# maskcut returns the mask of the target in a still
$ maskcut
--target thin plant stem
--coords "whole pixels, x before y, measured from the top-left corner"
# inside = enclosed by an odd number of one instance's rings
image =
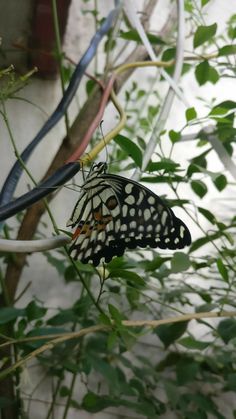
[[[73,392],[77,377],[77,372],[74,372],[71,380],[69,392],[66,403],[64,413],[62,419],[67,419],[68,417],[68,413],[70,406],[73,393]],[[76,359],[77,363],[79,361],[80,351],[80,349],[77,354]]]
[[[105,314],[104,312],[90,290],[90,289],[80,272],[78,267],[77,267],[76,263],[72,257],[69,254],[66,248],[65,249],[65,250],[70,261],[76,271],[79,278],[83,286],[86,290],[91,300],[99,312],[104,315]]]
[[[56,55],[59,67],[60,78],[62,91],[62,92],[64,96],[65,90],[64,77],[63,58],[62,59],[63,56],[61,44],[60,33],[57,8],[56,0],[51,0],[52,2],[53,20],[55,36],[56,46]],[[69,119],[68,114],[69,113],[65,112],[65,122],[67,137],[69,134]]]
[[[55,403],[60,387],[62,380],[60,377],[57,382],[56,387],[53,393],[52,398],[51,404],[46,417],[44,418],[46,419],[50,419],[50,418],[53,413],[53,411]]]

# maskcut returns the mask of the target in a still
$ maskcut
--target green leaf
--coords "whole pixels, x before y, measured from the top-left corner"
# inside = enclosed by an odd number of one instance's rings
[[[204,245],[210,242],[212,242],[217,239],[221,237],[222,236],[222,232],[220,231],[217,232],[212,234],[208,234],[207,236],[204,236],[194,241],[190,248],[190,253],[197,250]]]
[[[166,350],[172,343],[173,343],[181,337],[185,332],[187,328],[188,322],[187,321],[183,322],[175,323],[165,325],[161,325],[156,328],[155,332],[164,345]]]
[[[173,184],[173,182],[177,182],[178,183],[183,182],[187,182],[186,178],[182,176],[176,175],[171,175],[173,176],[168,175],[168,176],[163,175],[160,175],[156,176],[143,176],[141,179],[141,181],[151,183],[162,183]]]
[[[227,344],[230,340],[236,337],[236,320],[234,319],[227,319],[223,320],[218,324],[217,331],[222,340]]]
[[[198,340],[197,340],[190,336],[186,337],[185,337],[177,341],[179,342],[176,343],[180,344],[186,348],[192,350],[203,350],[207,348],[208,346],[212,344],[212,342],[205,342]]]
[[[62,387],[61,385],[60,392],[60,397],[67,397],[70,393],[70,391],[68,387],[63,385]]]
[[[214,24],[207,26],[199,26],[196,31],[194,35],[194,39],[193,44],[194,44],[194,48],[196,48],[212,38],[216,33],[217,29],[217,25],[215,22]]]
[[[132,287],[127,287],[126,290],[126,296],[129,303],[133,310],[134,309],[138,307],[138,305],[140,297],[140,293],[136,288]]]
[[[107,264],[107,268],[111,271],[115,269],[120,269],[127,268],[127,263],[124,258],[125,257],[115,257]]]
[[[195,181],[191,181],[191,186],[194,192],[201,198],[203,198],[207,192],[207,187],[204,182],[203,182],[199,180],[193,180]]]
[[[222,108],[224,107],[216,106],[218,107],[215,107],[210,111],[208,115],[209,117],[214,116],[221,116],[226,114],[230,111],[226,108]]]
[[[203,7],[211,0],[201,0],[201,6]]]
[[[193,5],[191,0],[185,0],[184,3],[185,11],[191,14],[193,11],[194,10]]]
[[[109,351],[110,351],[114,348],[118,341],[117,331],[113,331],[109,334],[107,342],[107,347]]]
[[[103,359],[99,358],[94,355],[88,357],[91,364],[94,370],[101,374],[109,384],[112,393],[120,391],[119,390],[119,380],[116,368],[111,365]]]
[[[197,118],[197,113],[194,107],[190,107],[192,108],[188,108],[185,113],[187,122],[188,122]]]
[[[228,35],[230,39],[234,40],[236,37],[236,27],[230,26],[228,29]]]
[[[236,102],[231,100],[227,100],[222,102],[221,102],[214,107],[213,109],[218,107],[223,108],[229,110],[231,110],[236,109]]]
[[[218,55],[221,56],[225,56],[233,54],[236,54],[236,45],[226,45],[223,47],[219,48]]]
[[[195,382],[197,374],[199,370],[199,364],[195,362],[190,358],[184,357],[177,363],[176,367],[176,371],[177,381],[180,386],[184,385],[190,382]]]
[[[47,324],[54,326],[58,326],[63,324],[70,323],[78,322],[78,315],[77,317],[72,309],[65,309],[67,310],[62,310],[57,314],[49,319],[47,322]]]
[[[170,260],[170,258],[164,258],[158,255],[151,261],[146,261],[144,266],[146,271],[154,271],[160,268],[166,261]]]
[[[138,33],[136,30],[130,30],[125,32],[121,31],[119,35],[121,38],[126,40],[139,42],[140,44],[142,41]],[[162,39],[162,38],[156,35],[150,33],[146,33],[147,36],[150,42],[151,43],[155,45],[165,45],[165,43]]]
[[[165,61],[169,61],[175,59],[176,53],[176,48],[174,47],[175,48],[171,48],[165,49],[162,55],[162,60]]]
[[[96,85],[96,81],[95,80],[91,80],[91,79],[87,81],[86,84],[86,92],[88,96],[90,95],[93,90],[94,86]]]
[[[30,302],[26,308],[26,314],[29,321],[41,318],[42,317],[46,314],[47,310],[46,308],[38,306],[33,300],[32,302]]]
[[[141,276],[134,272],[128,270],[122,269],[115,269],[111,271],[109,275],[110,278],[121,278],[131,282],[135,285],[138,285],[142,287],[145,286],[145,282]]]
[[[215,181],[213,181],[216,187],[219,191],[222,191],[227,185],[227,179],[225,175],[222,174],[218,176],[213,180]]]
[[[18,318],[25,315],[25,311],[24,309],[20,309],[13,307],[5,307],[0,309],[0,324],[5,324]]]
[[[234,391],[235,393],[236,389],[236,373],[230,373],[229,375],[228,373],[226,380],[226,384],[224,390],[229,391]]]
[[[220,274],[224,280],[224,281],[228,282],[229,278],[228,276],[228,272],[226,267],[221,258],[218,258],[216,262],[217,263],[217,267]]]
[[[67,283],[75,281],[78,281],[79,279],[78,274],[74,266],[72,265],[68,265],[70,266],[67,266],[64,272],[64,276],[65,280]]]
[[[215,68],[211,66],[210,65],[207,60],[204,60],[196,66],[195,71],[195,73],[196,79],[200,86],[201,86],[208,82],[208,81],[215,85],[219,79],[219,75]]]
[[[215,215],[208,210],[202,207],[197,207],[199,212],[210,222],[213,224],[217,223],[216,222],[216,220]]]
[[[176,406],[179,401],[180,396],[180,392],[178,391],[178,387],[169,381],[165,381],[164,384],[165,391],[169,401],[171,405],[171,406],[176,407]]]
[[[169,137],[172,143],[178,142],[181,138],[181,133],[173,130],[170,130],[169,133]]]
[[[171,171],[172,172],[176,171],[176,170],[179,166],[179,164],[170,159],[162,159],[162,161],[158,162],[150,162],[148,165],[146,170],[150,172],[161,170],[165,170],[169,172]]]
[[[119,311],[114,305],[110,304],[108,304],[108,308],[111,316],[113,320],[114,320],[117,325],[120,325],[121,323],[124,318],[123,314],[119,312]]]
[[[116,405],[110,397],[106,396],[99,396],[94,393],[90,392],[84,396],[82,403],[82,408],[87,411],[94,413],[98,412],[108,407]]]
[[[175,252],[173,257],[171,260],[171,271],[174,273],[176,273],[184,271],[188,269],[191,265],[191,263],[188,255],[182,252]]]
[[[103,324],[108,325],[106,326],[111,326],[112,323],[111,322],[110,318],[104,313],[100,313],[99,318],[100,322]]]
[[[203,304],[199,306],[197,306],[195,312],[196,310],[196,313],[208,312],[218,308],[218,305],[213,303],[212,304],[208,303],[207,304]],[[202,294],[201,292],[200,297],[204,299],[205,294]],[[211,301],[211,297],[209,295],[207,299]]]
[[[136,164],[137,166],[141,168],[142,164],[142,152],[138,146],[132,141],[127,137],[119,134],[120,135],[115,136],[114,140],[120,147],[122,149],[131,157]]]
[[[111,39],[110,37],[106,40],[108,41],[105,41],[104,47],[104,51],[107,53],[109,53],[109,51],[115,50],[117,44],[115,39]]]

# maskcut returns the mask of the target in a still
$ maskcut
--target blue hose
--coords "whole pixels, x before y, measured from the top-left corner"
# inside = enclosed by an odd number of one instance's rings
[[[93,37],[87,50],[76,67],[69,84],[60,102],[55,110],[43,126],[35,137],[22,153],[20,158],[26,163],[35,148],[45,136],[57,123],[63,116],[72,100],[75,94],[82,77],[88,65],[95,55],[98,45],[102,38],[110,29],[117,14],[119,9],[116,8],[110,12],[100,28]],[[7,176],[0,195],[0,206],[4,205],[11,201],[18,182],[23,170],[23,169],[18,160],[17,160]]]
[[[80,169],[80,164],[77,162],[73,162],[65,165],[59,169],[52,175],[47,179],[39,184],[39,185],[29,192],[28,192],[17,199],[11,202],[0,207],[0,221],[3,221],[19,212],[48,195],[49,194],[55,192],[58,187],[62,185],[73,177]]]

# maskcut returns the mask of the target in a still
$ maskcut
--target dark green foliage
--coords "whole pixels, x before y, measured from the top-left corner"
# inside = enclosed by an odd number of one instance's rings
[[[213,38],[216,33],[217,28],[217,24],[215,23],[209,26],[199,26],[196,31],[194,35],[194,48],[196,48]]]

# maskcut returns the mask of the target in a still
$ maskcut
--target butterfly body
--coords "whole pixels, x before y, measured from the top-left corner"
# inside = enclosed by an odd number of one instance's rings
[[[106,174],[106,163],[99,163],[93,167],[82,188],[81,196],[77,202],[67,225],[77,228],[72,237],[71,254],[83,263],[92,262],[96,267],[102,258],[107,263],[115,256],[122,256],[126,248],[133,249],[138,246],[142,248],[147,247],[166,249],[180,249],[191,244],[190,232],[186,226],[160,198],[147,188],[132,180],[116,175]]]

